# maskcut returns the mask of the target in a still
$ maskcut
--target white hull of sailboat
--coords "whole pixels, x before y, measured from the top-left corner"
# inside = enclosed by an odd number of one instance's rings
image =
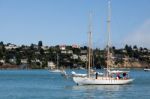
[[[128,84],[133,82],[133,79],[121,79],[107,78],[103,78],[105,77],[96,79],[94,78],[80,77],[73,77],[74,82],[78,84],[79,85],[119,85]]]
[[[57,73],[61,73],[62,71],[63,70],[55,69],[53,70],[48,70],[51,72]]]

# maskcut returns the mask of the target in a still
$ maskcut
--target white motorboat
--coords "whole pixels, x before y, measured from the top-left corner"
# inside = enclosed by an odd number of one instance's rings
[[[145,68],[144,71],[150,71],[150,68]]]
[[[49,70],[50,72],[57,73],[61,73],[62,71],[63,70],[56,69],[53,69]]]

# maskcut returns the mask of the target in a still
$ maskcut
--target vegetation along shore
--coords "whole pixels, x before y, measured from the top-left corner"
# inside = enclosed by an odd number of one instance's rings
[[[56,65],[58,60],[59,62],[59,67],[62,68],[86,68],[88,47],[87,46],[83,46],[81,47],[77,45],[65,45],[47,46],[43,46],[42,41],[39,41],[38,44],[31,44],[30,46],[26,46],[24,45],[18,46],[14,44],[9,43],[5,44],[2,42],[0,42],[0,69],[27,69],[25,68],[32,69],[40,69],[47,68],[50,62],[52,62]],[[111,47],[112,57],[114,66],[113,67],[113,68],[117,67],[122,68],[141,68],[150,67],[150,49],[135,46],[125,45],[125,47],[124,48],[116,49],[115,46]],[[107,48],[102,49],[98,48],[94,48],[92,52],[93,60],[94,67],[99,68],[105,68],[106,64],[106,53],[105,49]]]

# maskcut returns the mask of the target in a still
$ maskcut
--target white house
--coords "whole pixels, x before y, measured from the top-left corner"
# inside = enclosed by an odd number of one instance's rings
[[[73,47],[71,48],[80,48],[80,46],[75,44],[71,46]]]
[[[1,63],[5,63],[5,60],[1,59],[0,61]]]
[[[81,50],[81,52],[79,53],[83,54],[87,54],[87,50]]]
[[[66,50],[62,50],[61,52],[62,54],[66,54],[68,52]]]
[[[73,51],[72,50],[68,50],[67,53],[69,54],[73,54]]]
[[[48,50],[50,48],[47,46],[42,46],[41,48],[44,50]]]
[[[16,58],[12,58],[10,59],[9,60],[10,63],[15,63],[16,65]]]
[[[53,69],[57,66],[53,63],[55,62],[49,61],[48,61],[48,68]]]
[[[79,58],[78,55],[74,54],[73,54],[71,58],[74,59],[78,59]]]
[[[19,47],[13,44],[9,44],[5,46],[5,49],[9,50],[10,49],[15,49]]]
[[[81,55],[80,57],[81,61],[85,62],[89,59],[87,59],[87,55]]]
[[[26,64],[27,64],[27,59],[21,59],[21,63]]]
[[[66,50],[66,46],[65,45],[61,45],[59,46],[60,50]]]

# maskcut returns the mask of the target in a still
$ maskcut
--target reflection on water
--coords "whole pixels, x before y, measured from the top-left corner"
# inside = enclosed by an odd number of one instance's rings
[[[120,99],[123,99],[126,94],[133,94],[127,91],[131,90],[131,86],[133,85],[84,85],[82,86],[73,86],[72,89],[74,92],[75,90],[77,94],[82,93],[82,97],[86,98],[87,99],[91,99],[95,98],[93,99],[97,98],[98,99],[100,98],[104,99],[102,98],[112,99],[116,99],[118,97],[123,97]]]
[[[119,91],[121,87],[122,89],[122,86],[120,85],[84,85],[82,86],[74,86],[72,87],[74,91],[75,90],[102,90],[115,91]]]

